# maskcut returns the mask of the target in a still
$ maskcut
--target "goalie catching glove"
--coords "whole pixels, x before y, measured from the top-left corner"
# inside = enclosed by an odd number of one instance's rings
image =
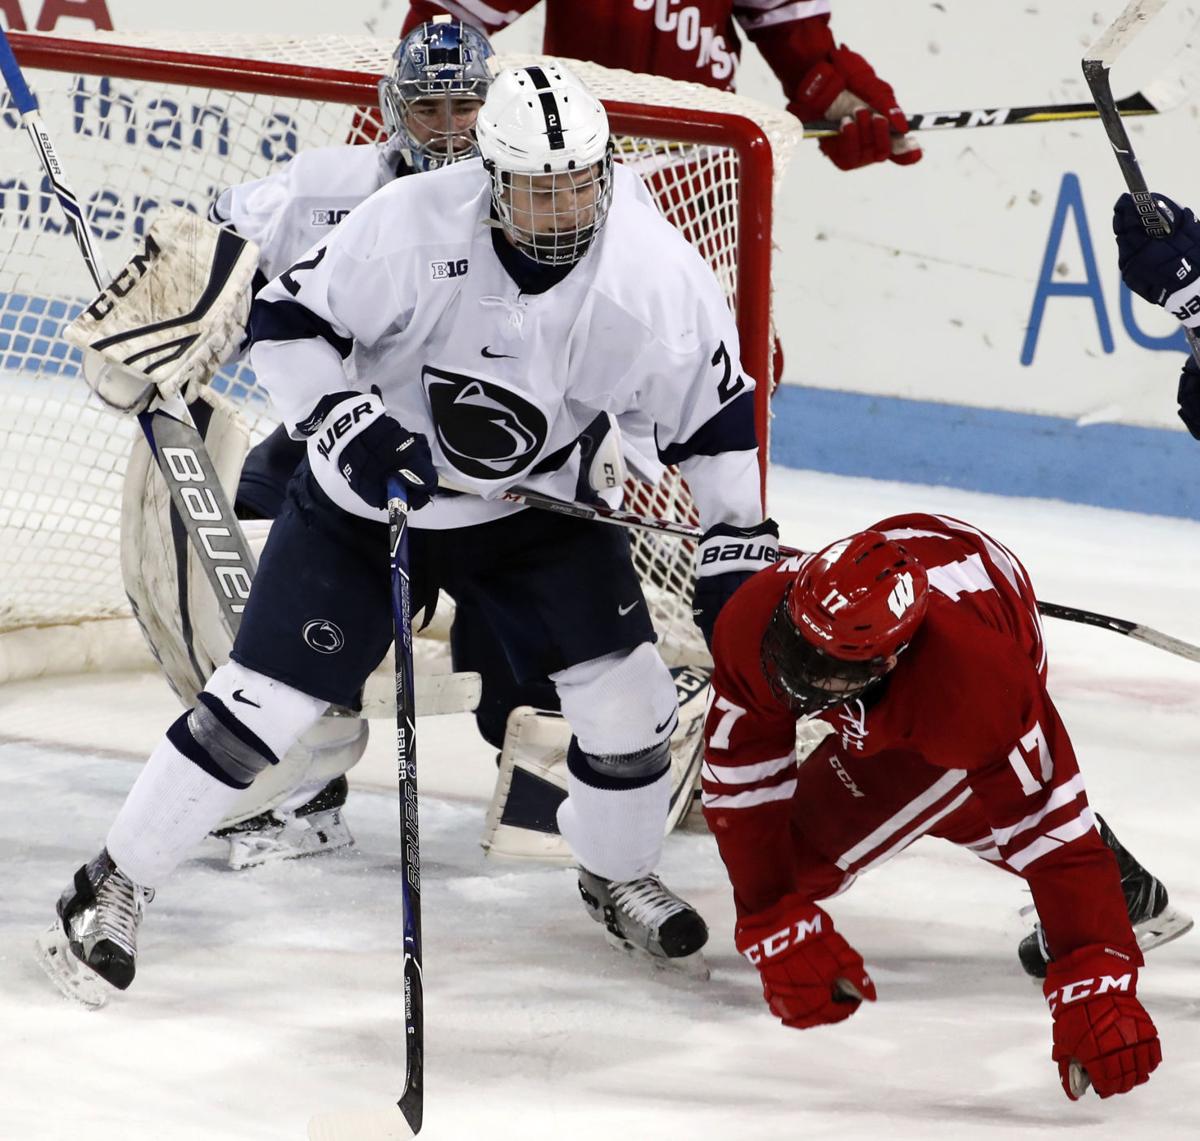
[[[1053,1058],[1057,1063],[1063,1088],[1069,1098],[1077,1101],[1091,1084],[1102,1099],[1123,1092],[1147,1081],[1163,1057],[1155,1026],[1136,995],[1138,968],[1143,961],[1136,947],[1128,951],[1092,944],[1049,963],[1043,989],[1053,1018]]]
[[[155,397],[172,398],[191,384],[205,384],[220,365],[234,355],[244,339],[253,279],[258,263],[258,246],[180,207],[164,207],[146,236],[145,246],[64,331],[64,337],[83,352],[83,369],[86,380],[106,406],[122,412],[143,412]]]
[[[334,503],[356,515],[375,519],[387,506],[387,477],[396,473],[408,488],[408,506],[415,511],[426,505],[436,490],[438,479],[427,440],[422,434],[409,431],[388,414],[377,389],[368,394],[342,392],[326,395],[298,430],[308,437],[308,461],[318,484]]]
[[[877,996],[874,984],[867,973],[862,958],[834,928],[830,916],[823,909],[797,895],[789,895],[768,910],[739,920],[735,936],[736,948],[760,971],[764,998],[772,1012],[789,1028],[807,1028],[841,1021],[852,1016],[863,1000],[874,1002]]]

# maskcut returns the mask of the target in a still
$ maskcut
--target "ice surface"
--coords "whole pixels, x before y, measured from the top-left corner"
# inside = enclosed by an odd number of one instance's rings
[[[840,928],[868,959],[881,999],[838,1027],[799,1032],[782,1029],[763,1007],[755,975],[731,948],[732,906],[711,838],[674,834],[662,862],[666,882],[697,904],[713,928],[710,983],[672,979],[610,951],[578,902],[571,873],[488,862],[477,845],[495,766],[467,716],[421,720],[419,741],[424,878],[427,1056],[426,1130],[429,1139],[744,1141],[779,1137],[856,1139],[1179,1138],[1200,1136],[1200,942],[1194,934],[1152,954],[1141,991],[1162,1035],[1165,1061],[1149,1085],[1122,1099],[1066,1101],[1049,1058],[1049,1019],[1039,992],[1016,965],[1023,885],[941,842],[926,839],[830,904]],[[0,844],[0,1140],[300,1141],[313,1113],[387,1108],[402,1080],[396,801],[387,723],[379,723],[346,812],[359,844],[349,852],[236,874],[224,870],[214,841],[161,890],[143,929],[140,973],[132,989],[95,1014],[62,1000],[34,965],[30,943],[74,869],[97,850],[140,761],[178,709],[157,678],[115,676],[8,685],[0,690],[0,774],[5,792]],[[1200,524],[1056,504],[774,471],[771,504],[787,542],[811,547],[902,509],[941,510],[981,525],[1019,552],[1043,598],[1129,617],[1200,644]],[[1092,798],[1134,853],[1169,885],[1174,902],[1195,914],[1200,734],[1200,666],[1100,630],[1048,621],[1052,687],[1075,741]]]

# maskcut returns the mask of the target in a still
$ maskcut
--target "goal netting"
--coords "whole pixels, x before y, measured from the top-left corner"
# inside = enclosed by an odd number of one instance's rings
[[[0,584],[0,680],[44,672],[130,665],[145,659],[120,582],[119,536],[122,478],[136,423],[105,411],[93,401],[80,374],[78,353],[62,340],[61,330],[95,292],[6,91],[0,95]],[[61,37],[12,33],[10,37],[108,267],[117,268],[129,258],[162,204],[176,203],[203,213],[221,188],[271,173],[303,148],[375,138],[375,83],[387,69],[394,42],[362,37],[272,38],[174,33],[130,35],[100,33],[86,43]],[[707,88],[573,62],[572,66],[608,106],[620,160],[644,177],[661,208],[711,264],[738,319],[745,366],[759,382],[759,428],[765,451],[771,354],[770,269],[772,202],[798,127],[781,112]],[[691,621],[692,550],[686,542],[642,533],[634,536],[635,555],[666,657],[673,662],[704,661],[705,649]],[[213,385],[234,400],[257,442],[275,425],[268,405],[246,364],[221,370]],[[627,508],[695,523],[694,508],[679,475],[670,470],[658,484],[630,483]]]

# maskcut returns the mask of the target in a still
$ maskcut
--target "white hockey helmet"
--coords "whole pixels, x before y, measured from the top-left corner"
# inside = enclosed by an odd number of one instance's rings
[[[429,170],[479,154],[475,141],[475,118],[491,82],[489,61],[494,55],[488,38],[476,28],[447,16],[440,16],[411,30],[394,52],[392,71],[378,82],[380,108],[387,132],[408,151],[411,165],[417,171]]]
[[[478,146],[491,177],[493,202],[503,230],[516,247],[539,264],[570,265],[582,259],[606,220],[612,197],[612,147],[605,108],[564,65],[552,60],[542,64],[505,70],[495,77],[476,123]]]

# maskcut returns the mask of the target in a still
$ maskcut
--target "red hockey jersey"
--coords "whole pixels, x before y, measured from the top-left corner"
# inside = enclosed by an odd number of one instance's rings
[[[543,51],[547,54],[591,61],[602,65],[733,90],[740,56],[739,27],[755,43],[779,79],[790,101],[800,80],[812,63],[835,45],[828,27],[830,0],[632,0],[545,0],[546,18]],[[493,35],[543,0],[413,0],[402,33],[439,14],[448,13]]]
[[[820,714],[833,732],[797,766],[795,717],[769,688],[760,661],[762,633],[802,560],[786,560],[746,582],[721,613],[714,640],[713,700],[706,721],[702,803],[732,882],[740,916],[762,911],[792,891],[819,900],[835,893],[924,834],[949,839],[1027,880],[1052,952],[1058,957],[1091,942],[1119,946],[1133,941],[1114,857],[1098,836],[1070,739],[1045,687],[1046,657],[1036,600],[1026,572],[1009,550],[972,526],[946,517],[915,514],[888,518],[872,528],[901,543],[927,570],[932,594],[927,616],[892,673],[869,694]]]

